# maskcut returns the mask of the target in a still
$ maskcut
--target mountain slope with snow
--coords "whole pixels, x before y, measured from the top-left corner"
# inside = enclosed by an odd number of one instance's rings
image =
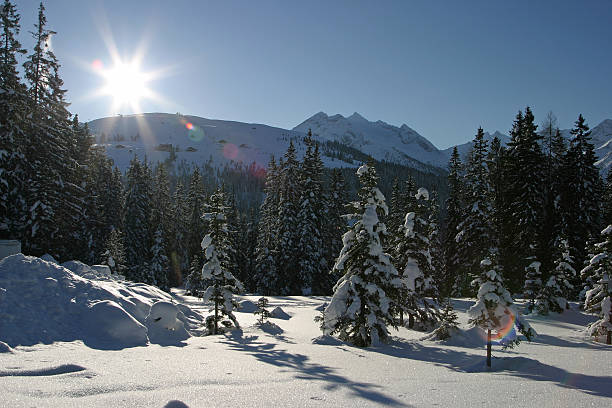
[[[319,112],[297,126],[293,130],[305,133],[310,129],[314,136],[324,140],[335,141],[357,149],[372,156],[377,159],[404,164],[409,162],[408,158],[415,159],[421,162],[444,168],[448,160],[447,155],[438,149],[428,140],[409,127],[404,124],[399,128],[381,121],[372,122],[355,112],[352,116],[346,117],[339,114],[329,116],[323,112]]]
[[[357,113],[347,117],[338,114],[330,116],[320,111],[291,130],[264,125],[202,118],[177,114],[155,113],[109,117],[89,122],[89,127],[98,144],[104,147],[107,153],[121,170],[125,170],[134,156],[154,162],[166,161],[173,156],[178,164],[183,161],[200,165],[208,162],[217,165],[233,161],[248,164],[255,163],[261,167],[266,167],[272,154],[278,159],[286,152],[289,142],[293,140],[299,157],[305,150],[303,139],[310,128],[314,139],[321,143],[322,158],[326,167],[355,167],[368,155],[379,161],[388,161],[431,173],[446,169],[453,147],[441,150],[405,124],[398,128],[381,121],[372,122]],[[612,120],[605,120],[592,129],[592,139],[598,159],[598,166],[605,172],[612,164]],[[497,136],[505,146],[509,141],[510,137],[497,131],[491,134],[485,132],[485,138],[490,141]],[[464,159],[472,145],[470,141],[456,146]],[[563,135],[567,138],[571,136],[569,130],[562,130]],[[338,148],[342,149],[342,154],[338,154]]]

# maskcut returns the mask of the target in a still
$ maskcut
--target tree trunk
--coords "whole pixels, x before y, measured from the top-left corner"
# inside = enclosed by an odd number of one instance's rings
[[[404,322],[404,317],[403,310],[400,310],[400,326],[402,326],[403,328]]]
[[[409,314],[409,328],[413,328],[414,326],[415,321],[414,316],[413,314]]]
[[[610,345],[612,344],[612,331],[608,331],[607,334],[607,344]]]
[[[491,368],[491,349],[492,345],[491,340],[491,330],[489,329],[487,333],[487,367]]]
[[[215,310],[214,329],[214,333],[212,334],[216,335],[218,331],[218,300],[215,300]]]

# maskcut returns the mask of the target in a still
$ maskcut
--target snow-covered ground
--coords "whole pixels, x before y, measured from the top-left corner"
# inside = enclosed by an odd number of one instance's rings
[[[0,347],[0,406],[13,407],[165,407],[244,406],[266,407],[317,406],[439,406],[443,407],[508,406],[562,407],[569,406],[609,406],[612,399],[612,347],[594,343],[584,338],[583,328],[595,318],[572,309],[561,315],[527,318],[539,335],[532,343],[523,342],[517,349],[503,352],[495,347],[492,371],[486,371],[484,342],[475,329],[468,330],[466,310],[474,303],[471,299],[454,299],[464,334],[446,343],[422,340],[425,333],[403,329],[394,332],[391,344],[361,349],[321,335],[314,318],[327,297],[269,297],[270,311],[279,306],[286,314],[269,320],[272,324],[258,327],[252,309],[259,296],[242,296],[245,311],[236,314],[243,329],[217,336],[198,337],[197,321],[209,310],[199,300],[174,290],[171,298],[146,285],[129,283],[79,270],[79,275],[35,258],[26,258],[32,265],[18,272],[0,263],[0,339],[12,347]],[[110,311],[135,320],[128,327],[146,326],[149,344],[134,346],[92,341],[91,334],[101,318],[89,310],[104,301]],[[63,340],[46,329],[62,324],[65,331]],[[73,298],[76,304],[69,314],[61,305]],[[33,341],[42,334],[47,330],[46,344]],[[183,317],[174,318],[172,304],[176,304]],[[15,339],[25,339],[29,345],[14,346]],[[180,336],[182,327],[187,328],[193,336]],[[36,289],[41,279],[47,282],[43,290]],[[32,327],[46,320],[50,323],[44,327]],[[22,290],[21,302],[14,293]],[[139,305],[130,312],[130,302]]]

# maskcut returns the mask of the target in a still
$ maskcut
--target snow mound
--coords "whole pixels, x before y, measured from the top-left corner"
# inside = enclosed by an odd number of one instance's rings
[[[481,348],[485,343],[486,334],[483,330],[477,327],[472,327],[466,330],[460,329],[453,329],[451,332],[451,337],[445,340],[441,340],[437,339],[435,331],[422,338],[421,341],[430,341],[452,346],[470,348]]]
[[[256,311],[257,307],[256,303],[253,302],[249,300],[244,300],[240,302],[239,303],[238,311],[241,312],[248,313],[252,313]]]
[[[44,254],[39,258],[45,261],[53,263],[58,264],[58,262],[54,257],[49,254]]]
[[[271,317],[279,319],[288,320],[292,317],[284,311],[280,306],[278,306],[271,311]]]
[[[256,324],[256,326],[260,328],[263,331],[269,334],[276,335],[281,334],[285,331],[284,330],[273,322],[268,321],[261,324]]]
[[[148,335],[150,342],[163,345],[178,344],[182,341],[188,339],[190,336],[181,320],[177,319],[178,315],[182,314],[179,310],[176,305],[166,301],[158,301],[151,306],[149,314],[145,320],[145,324],[148,329]]]
[[[334,346],[345,345],[345,343],[338,339],[330,335],[322,335],[317,337],[316,337],[311,340],[312,344],[325,345],[330,345]]]
[[[12,348],[7,344],[1,341],[0,342],[0,353],[10,353],[12,352]]]
[[[158,325],[147,326],[146,318],[150,315],[163,318],[164,328],[175,327],[172,339],[188,337],[185,329],[196,329],[203,324],[203,317],[186,306],[157,306],[152,311],[152,305],[160,302],[170,304],[172,296],[153,286],[111,278],[94,270],[87,265],[74,261],[66,263],[66,267],[34,257],[17,254],[3,259],[0,263],[0,340],[11,346],[81,340],[91,348],[114,349],[146,345],[149,341],[158,342]],[[182,329],[176,319],[184,325]],[[170,317],[174,313],[174,322]]]
[[[138,346],[146,345],[148,340],[146,327],[140,323],[117,303],[111,300],[103,300],[92,304],[89,309],[85,323],[86,336],[89,337],[88,342],[98,348],[107,348]]]

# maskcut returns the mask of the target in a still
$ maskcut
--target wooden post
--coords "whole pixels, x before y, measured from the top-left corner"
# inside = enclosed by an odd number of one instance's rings
[[[489,328],[487,335],[487,367],[491,368],[491,349],[492,345],[491,340],[491,331]]]

